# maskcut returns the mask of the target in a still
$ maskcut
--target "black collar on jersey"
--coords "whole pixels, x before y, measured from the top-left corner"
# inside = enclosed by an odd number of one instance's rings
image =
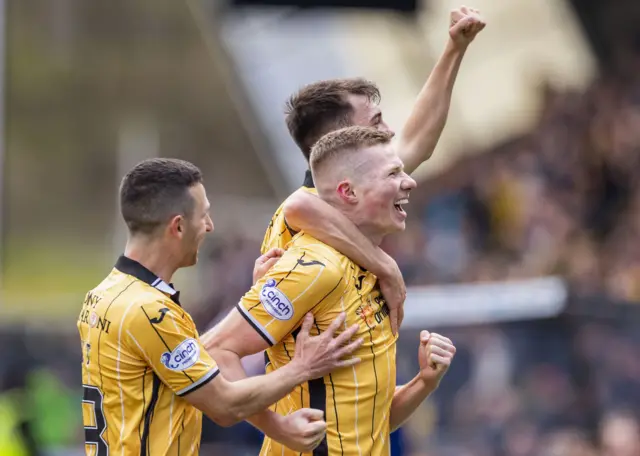
[[[315,185],[313,179],[312,174],[310,170],[305,171],[304,183],[303,181],[303,186],[309,188],[315,188]]]
[[[138,262],[123,255],[121,255],[118,259],[114,267],[123,273],[124,273],[135,277],[140,280],[169,295],[175,303],[179,304],[179,298],[180,292],[175,290],[172,284],[168,284],[148,269]]]

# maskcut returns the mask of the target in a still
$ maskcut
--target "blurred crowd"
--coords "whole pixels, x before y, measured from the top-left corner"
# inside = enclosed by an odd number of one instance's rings
[[[462,161],[444,177],[421,192],[419,187],[410,209],[414,214],[405,233],[395,236],[386,243],[387,250],[397,259],[409,284],[492,281],[560,274],[568,278],[583,293],[605,292],[620,299],[635,301],[640,298],[640,218],[640,203],[640,60],[628,58],[628,78],[606,73],[584,93],[557,91],[550,87],[543,87],[544,107],[537,126],[530,132],[487,152]]]
[[[619,320],[605,324],[588,320],[563,318],[546,321],[525,322],[472,328],[437,328],[454,340],[458,350],[453,364],[439,388],[406,426],[407,455],[414,456],[629,456],[640,455],[640,424],[637,413],[640,408],[640,357],[634,348],[638,343],[638,322],[625,328],[625,323]],[[416,355],[418,335],[403,333],[400,339],[398,361],[401,380],[406,380],[418,370]]]

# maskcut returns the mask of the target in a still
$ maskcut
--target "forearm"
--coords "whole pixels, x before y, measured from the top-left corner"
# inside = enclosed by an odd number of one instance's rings
[[[316,196],[309,195],[300,200],[293,206],[285,207],[287,220],[289,224],[299,231],[304,231],[320,241],[329,245],[378,277],[385,277],[392,273],[389,263],[389,258],[383,250],[376,246],[343,214]]]
[[[221,372],[225,379],[230,381],[225,397],[216,398],[236,421],[248,420],[270,437],[279,440],[279,434],[277,426],[278,416],[266,409],[271,405],[286,396],[298,385],[308,380],[293,362],[269,374],[252,377],[247,377],[242,366],[227,369],[235,363],[229,363],[227,358],[226,366],[220,366]]]
[[[466,48],[455,45],[453,41],[449,40],[442,55],[436,64],[418,96],[412,112],[400,135],[401,146],[399,151],[404,162],[406,171],[411,174],[418,166],[432,155],[446,123],[450,107],[453,88]]]
[[[420,405],[436,388],[436,386],[428,385],[417,375],[407,384],[397,387],[392,402],[390,416],[390,428],[392,432],[401,427]]]
[[[216,362],[225,378],[231,382],[235,382],[247,379],[247,375],[240,358],[237,354],[231,352],[220,350],[209,350],[209,352]],[[278,426],[280,416],[266,408],[278,399],[270,402],[258,412],[245,419],[265,434],[277,441],[280,441],[280,434]],[[290,390],[285,392],[282,396],[286,395],[296,385],[293,385]]]

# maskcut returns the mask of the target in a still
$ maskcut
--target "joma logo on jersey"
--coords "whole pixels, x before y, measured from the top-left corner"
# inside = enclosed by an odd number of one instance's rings
[[[197,342],[193,339],[189,338],[180,343],[171,353],[166,352],[161,355],[161,361],[164,366],[171,370],[178,371],[182,371],[194,365],[198,361],[200,348]]]
[[[276,286],[276,281],[273,279],[269,279],[264,285],[260,293],[260,300],[268,313],[278,320],[285,321],[291,319],[293,315],[293,306],[289,300]]]

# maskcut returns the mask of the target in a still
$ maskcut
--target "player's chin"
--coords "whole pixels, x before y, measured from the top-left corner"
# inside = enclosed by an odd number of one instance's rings
[[[406,227],[406,213],[399,213],[394,210],[391,215],[391,221],[390,225],[394,231],[404,231]]]
[[[393,219],[387,225],[385,230],[386,234],[393,234],[395,233],[404,231],[406,227],[406,224],[404,220],[402,221]]]
[[[406,222],[404,221],[398,221],[394,223],[394,231],[399,232],[404,231],[406,228]]]
[[[184,267],[190,267],[196,265],[198,261],[198,252],[195,252],[195,253],[186,259]]]

